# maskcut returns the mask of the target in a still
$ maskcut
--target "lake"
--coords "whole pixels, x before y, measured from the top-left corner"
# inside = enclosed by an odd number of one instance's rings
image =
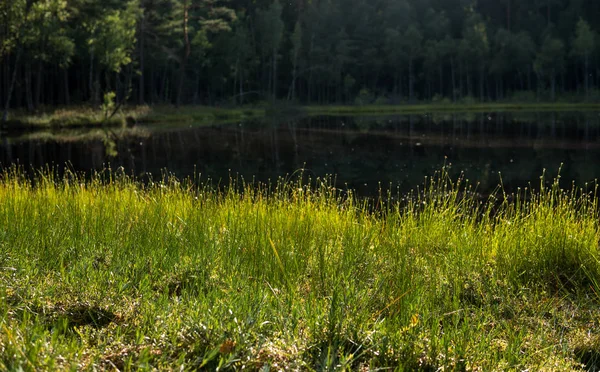
[[[445,165],[450,167],[452,176],[463,172],[472,183],[479,182],[478,193],[489,193],[499,184],[501,175],[505,189],[510,192],[530,184],[539,185],[539,178],[546,168],[549,182],[559,172],[566,187],[572,181],[580,185],[594,181],[600,174],[600,112],[554,112],[532,113],[514,113],[440,114],[340,117],[276,118],[210,126],[140,125],[132,129],[63,130],[38,132],[2,133],[0,137],[0,169],[18,164],[27,169],[51,166],[62,172],[66,165],[76,171],[100,170],[109,165],[113,170],[121,166],[127,174],[146,179],[150,176],[159,180],[165,169],[181,178],[200,173],[203,179],[211,179],[213,183],[227,183],[230,176],[266,182],[281,177],[296,178],[302,168],[305,176],[315,177],[335,176],[336,187],[355,189],[359,195],[375,195],[380,186],[406,192],[423,183],[425,177],[430,176]]]

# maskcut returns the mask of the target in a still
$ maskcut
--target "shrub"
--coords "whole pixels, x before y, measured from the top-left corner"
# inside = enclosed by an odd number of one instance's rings
[[[360,105],[360,106],[365,105],[372,104],[375,100],[374,94],[368,89],[366,88],[362,88],[359,92],[358,96],[355,99],[355,104]]]

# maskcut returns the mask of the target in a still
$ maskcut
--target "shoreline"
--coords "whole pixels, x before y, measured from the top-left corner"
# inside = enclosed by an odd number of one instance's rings
[[[223,124],[244,120],[280,116],[296,116],[300,117],[349,115],[353,116],[370,115],[449,113],[522,112],[539,112],[600,111],[600,103],[492,103],[470,104],[446,104],[423,103],[419,104],[387,105],[366,105],[362,106],[346,105],[310,105],[304,106],[286,105],[270,107],[266,106],[215,107],[211,106],[184,106],[179,108],[164,106],[134,106],[124,110],[117,116],[105,119],[100,111],[88,107],[56,108],[37,114],[18,113],[5,123],[0,123],[0,130],[9,131],[22,131],[53,128],[59,129],[72,128],[128,127],[140,124],[168,123],[189,124]]]

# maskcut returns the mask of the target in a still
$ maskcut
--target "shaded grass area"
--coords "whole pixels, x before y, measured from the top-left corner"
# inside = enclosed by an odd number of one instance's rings
[[[234,183],[224,191],[172,180],[143,185],[113,173],[104,173],[87,182],[72,173],[59,180],[46,173],[35,180],[35,187],[20,172],[8,172],[0,178],[0,370],[142,369],[353,370],[388,368],[399,370],[573,370],[600,366],[599,261],[599,224],[596,191],[562,190],[557,182],[548,188],[505,197],[501,192],[482,204],[468,185],[450,179],[442,171],[418,191],[398,202],[387,196],[368,202],[331,187],[326,180],[305,183],[283,181],[271,187]]]
[[[209,124],[223,124],[247,119],[264,117],[266,112],[265,107],[255,106],[229,107],[199,106],[186,106],[178,108],[170,106],[160,106],[151,109],[150,113],[140,119],[142,123],[179,124],[192,124],[196,125]]]
[[[514,103],[452,104],[426,104],[339,106],[332,105],[312,106],[298,106],[281,103],[273,106],[265,105],[233,107],[189,106],[178,108],[171,106],[140,106],[126,108],[107,120],[103,112],[90,107],[58,108],[35,114],[24,112],[16,112],[3,127],[9,129],[78,128],[76,127],[124,126],[134,124],[148,124],[157,123],[163,125],[201,125],[230,123],[248,119],[276,116],[350,115],[378,115],[403,114],[448,113],[510,112],[577,111],[589,111],[600,110],[600,104],[594,103]]]
[[[451,104],[453,103],[441,104],[432,103],[397,105],[375,105],[353,106],[309,106],[305,108],[307,113],[311,115],[329,115],[394,114],[392,113],[405,114],[446,113],[509,112],[525,111],[530,112],[553,111],[581,111],[600,110],[600,104],[596,103],[558,103],[481,103],[469,104],[463,103]]]

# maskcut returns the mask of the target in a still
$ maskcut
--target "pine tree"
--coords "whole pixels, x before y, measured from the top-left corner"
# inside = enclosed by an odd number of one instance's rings
[[[585,20],[581,19],[577,23],[575,35],[572,46],[572,55],[579,59],[583,65],[584,85],[585,92],[587,97],[589,93],[589,66],[590,58],[594,51],[596,44],[596,34],[591,29],[588,23]]]

